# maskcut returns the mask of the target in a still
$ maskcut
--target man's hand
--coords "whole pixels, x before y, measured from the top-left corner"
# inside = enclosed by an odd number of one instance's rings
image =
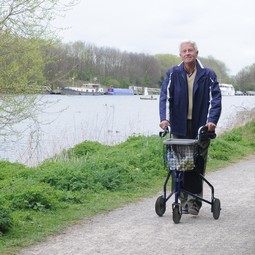
[[[206,124],[208,128],[209,133],[210,132],[211,132],[215,131],[216,125],[214,123],[210,122],[209,122]]]
[[[164,120],[162,121],[161,121],[159,125],[161,129],[163,129],[167,126],[169,126],[169,121],[168,120]]]

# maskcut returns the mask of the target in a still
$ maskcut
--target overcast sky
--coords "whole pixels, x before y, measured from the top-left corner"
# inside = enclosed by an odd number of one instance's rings
[[[70,42],[81,41],[93,44],[99,47],[104,46],[114,48],[123,51],[148,54],[152,55],[159,54],[170,54],[179,55],[178,48],[180,42],[184,40],[193,40],[197,42],[200,56],[205,57],[211,56],[223,62],[229,70],[229,74],[234,75],[243,68],[255,62],[255,0],[184,0],[180,1],[176,0],[80,0],[79,4],[67,12],[65,17],[57,19],[55,25],[70,28],[60,33],[61,38],[63,42]]]

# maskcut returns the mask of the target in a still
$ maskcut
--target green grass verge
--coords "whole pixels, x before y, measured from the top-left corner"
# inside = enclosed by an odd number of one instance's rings
[[[162,140],[156,136],[140,136],[136,137],[130,137],[127,141],[115,146],[107,146],[94,142],[86,141],[63,153],[64,157],[59,156],[43,163],[39,167],[29,168],[21,164],[0,161],[0,254],[14,254],[21,248],[43,240],[48,236],[59,232],[68,226],[99,213],[104,213],[129,203],[137,201],[142,197],[154,195],[162,189],[166,174],[163,164],[163,151]],[[213,171],[239,160],[247,156],[255,153],[255,120],[244,126],[225,133],[212,141],[209,151],[208,167],[207,171]]]

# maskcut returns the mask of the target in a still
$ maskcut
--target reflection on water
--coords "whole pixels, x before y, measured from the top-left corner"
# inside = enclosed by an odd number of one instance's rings
[[[51,157],[66,148],[69,148],[85,140],[97,141],[104,144],[112,145],[126,140],[128,136],[136,134],[150,135],[159,133],[158,100],[140,100],[140,96],[73,96],[47,95],[43,99],[57,102],[50,106],[40,115],[38,123],[25,122],[19,125],[19,130],[25,130],[21,138],[13,136],[4,142],[2,137],[1,144],[0,159],[6,159],[13,162],[17,161],[29,165],[35,165],[47,158]],[[217,133],[223,131],[235,119],[237,112],[251,109],[255,107],[255,97],[244,97],[231,96],[229,97],[223,97],[223,109],[221,118],[218,124]]]

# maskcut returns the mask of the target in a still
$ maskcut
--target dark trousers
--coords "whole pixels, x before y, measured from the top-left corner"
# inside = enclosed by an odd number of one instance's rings
[[[210,144],[210,140],[206,141],[203,141],[198,143],[199,147],[199,154],[200,154],[197,158],[196,167],[195,171],[187,171],[183,173],[183,188],[190,192],[202,197],[203,195],[203,182],[199,176],[199,174],[200,174],[204,175],[205,173],[208,154],[208,149]],[[192,203],[195,201],[200,208],[202,204],[201,200],[195,198],[190,196],[187,196],[187,194],[181,194],[180,199],[182,204],[188,203]],[[192,122],[191,120],[187,120],[187,132],[185,136],[175,136],[174,134],[174,138],[185,139],[192,139]]]

